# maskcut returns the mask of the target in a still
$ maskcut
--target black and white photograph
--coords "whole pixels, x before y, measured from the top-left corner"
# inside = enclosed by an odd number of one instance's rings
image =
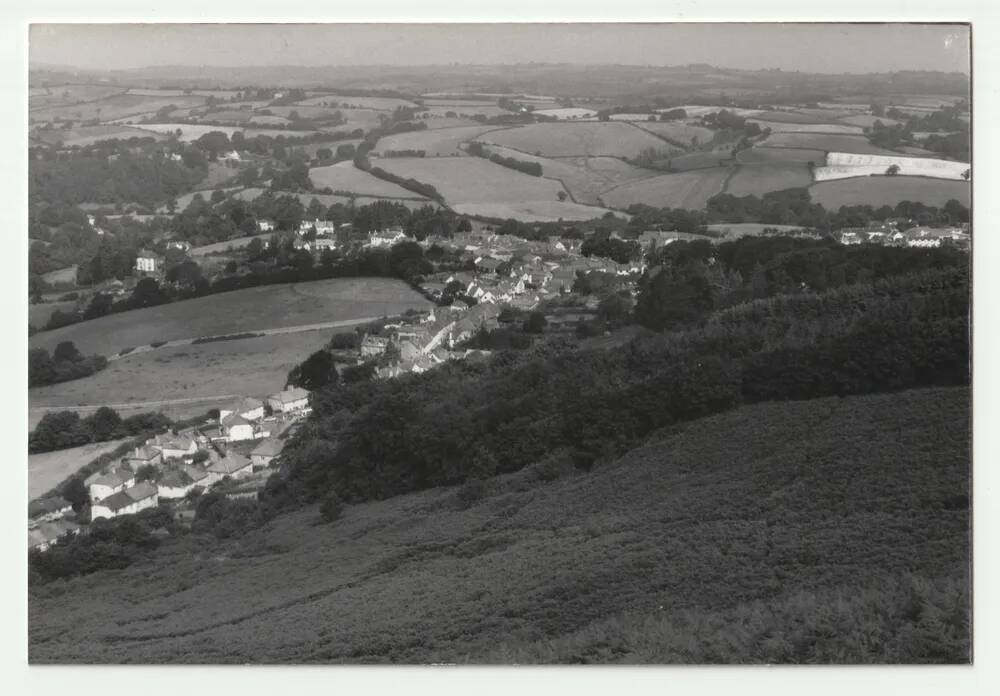
[[[31,22],[27,34],[25,126],[27,241],[16,246],[27,284],[12,302],[25,308],[27,441],[26,660],[32,668],[54,665],[972,665],[973,659],[972,257],[973,253],[973,24],[966,21],[630,23],[168,22]]]

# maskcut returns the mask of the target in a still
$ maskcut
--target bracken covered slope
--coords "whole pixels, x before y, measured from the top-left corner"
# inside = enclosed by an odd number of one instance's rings
[[[758,404],[660,431],[622,458],[580,474],[552,459],[489,481],[477,497],[467,489],[439,489],[348,507],[340,520],[322,526],[315,507],[279,517],[265,528],[233,542],[193,534],[166,542],[151,558],[128,567],[37,587],[29,600],[31,662],[235,662],[961,662],[969,660],[969,389],[943,388],[859,397]]]

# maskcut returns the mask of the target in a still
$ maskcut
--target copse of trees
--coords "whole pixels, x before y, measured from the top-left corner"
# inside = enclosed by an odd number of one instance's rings
[[[29,363],[28,367],[29,387],[41,386],[73,380],[88,376],[107,367],[107,358],[97,355],[87,357],[81,354],[72,342],[65,341],[58,344],[51,355],[43,348],[29,349]]]
[[[509,168],[534,176],[542,176],[543,170],[541,164],[534,162],[527,162],[511,157],[504,157],[496,153],[492,153],[481,143],[477,141],[473,141],[468,144],[467,151],[471,155],[487,159],[496,164]]]
[[[114,409],[104,406],[99,408],[92,414],[83,418],[75,411],[57,411],[46,413],[29,436],[29,453],[46,452],[127,437],[134,437],[144,434],[152,435],[172,425],[172,421],[161,413],[155,412],[136,414],[123,419]]]

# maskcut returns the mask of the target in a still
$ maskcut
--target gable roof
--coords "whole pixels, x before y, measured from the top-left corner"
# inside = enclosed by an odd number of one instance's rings
[[[221,421],[221,424],[229,428],[240,425],[250,425],[250,422],[236,412],[226,415]]]
[[[134,478],[134,473],[125,469],[120,467],[105,472],[92,481],[90,485],[102,485],[114,488],[122,485]]]
[[[123,491],[119,491],[95,504],[95,506],[105,507],[115,512],[125,508],[137,502]]]
[[[211,463],[206,470],[213,473],[219,473],[225,475],[231,474],[239,471],[251,465],[251,459],[237,453],[230,453],[224,458]]]
[[[274,438],[269,438],[264,440],[251,452],[251,456],[255,455],[260,456],[276,456],[281,453],[284,447],[284,441]]]
[[[29,502],[28,511],[29,517],[37,517],[45,514],[62,511],[72,506],[69,502],[60,496],[47,497]]]
[[[183,465],[182,469],[189,478],[195,483],[207,477],[208,473],[202,467],[191,465]]]
[[[122,492],[133,501],[139,501],[150,497],[157,494],[157,487],[153,484],[147,481],[143,481],[132,487],[126,489]]]
[[[157,448],[149,446],[143,446],[136,449],[128,458],[132,459],[149,460],[153,459],[161,454],[160,450]]]
[[[294,387],[274,394],[270,397],[279,401],[283,404],[309,398],[309,391],[300,387]]]
[[[165,487],[178,488],[187,486],[193,484],[194,480],[186,471],[178,469],[173,469],[164,473],[160,478],[158,482],[158,487]]]

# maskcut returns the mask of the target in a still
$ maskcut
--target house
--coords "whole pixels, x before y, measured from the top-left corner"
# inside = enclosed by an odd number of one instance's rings
[[[257,221],[257,227],[260,232],[271,232],[275,230],[275,224],[273,220],[267,219],[262,219]]]
[[[217,460],[209,464],[205,470],[207,475],[203,481],[203,485],[210,486],[221,480],[227,476],[234,479],[242,478],[252,473],[252,461],[247,457],[231,451],[226,457]]]
[[[241,162],[242,158],[239,152],[234,150],[221,154],[218,156],[218,160],[226,164],[233,164]]]
[[[390,338],[374,335],[366,335],[363,339],[361,345],[361,353],[362,357],[370,357],[380,355],[385,352],[390,342]]]
[[[405,239],[406,235],[401,227],[392,227],[387,229],[370,232],[369,237],[368,246],[375,247],[389,247]]]
[[[676,232],[672,232],[657,230],[646,230],[641,233],[637,239],[640,246],[644,251],[651,246],[655,249],[665,246],[677,240],[678,236]]]
[[[118,492],[93,504],[91,510],[91,521],[101,518],[112,518],[127,514],[134,514],[144,509],[156,506],[158,502],[158,490],[156,486],[148,482],[144,481]]]
[[[334,234],[336,227],[334,221],[325,220],[321,220],[317,218],[312,221],[306,220],[301,221],[298,231],[299,236],[308,233],[311,229],[315,229],[317,235],[330,235]]]
[[[337,240],[330,238],[317,238],[313,243],[313,248],[317,251],[322,251],[327,250],[331,251],[337,249]]]
[[[142,447],[136,448],[131,454],[126,457],[126,461],[133,471],[137,471],[141,467],[149,465],[157,466],[163,463],[163,456],[159,448],[147,445]]]
[[[295,387],[270,395],[267,399],[268,404],[274,413],[287,413],[301,411],[309,407],[309,392],[299,387]]]
[[[863,240],[858,232],[844,232],[838,236],[841,244],[846,245],[854,245],[861,244]]]
[[[49,549],[57,540],[66,536],[79,534],[81,529],[79,525],[71,521],[59,519],[55,521],[42,523],[37,527],[28,530],[28,542],[29,550],[35,550],[43,552]]]
[[[208,476],[205,471],[193,466],[168,470],[162,475],[157,483],[158,494],[161,499],[175,499],[184,497],[198,486]],[[196,478],[192,473],[198,473]]]
[[[146,249],[141,249],[137,255],[135,265],[135,270],[145,273],[157,273],[162,271],[165,260],[163,256],[153,251]]]
[[[186,252],[190,250],[191,246],[190,242],[183,240],[172,240],[167,243],[167,248],[180,250]]]
[[[260,419],[264,417],[264,401],[250,397],[245,397],[239,401],[220,409],[220,418],[224,418],[228,415],[233,414],[237,414],[243,418],[251,421]]]
[[[45,522],[50,522],[61,518],[72,511],[72,505],[66,500],[59,496],[46,497],[30,502],[28,506],[29,524],[30,528]]]
[[[237,413],[229,413],[220,420],[220,429],[227,442],[234,442],[255,439],[255,429],[252,423]]]
[[[280,455],[283,449],[285,441],[272,437],[262,441],[250,454],[252,465],[256,468],[261,468],[271,466],[272,462]]]
[[[496,274],[498,269],[504,262],[496,258],[488,256],[484,256],[475,261],[475,266],[478,272],[488,274]]]
[[[190,457],[194,455],[198,450],[197,442],[193,438],[179,435],[157,435],[153,440],[151,444],[159,449],[162,456],[162,460]]]
[[[89,493],[91,501],[95,503],[120,492],[126,488],[135,485],[134,473],[123,467],[118,467],[102,474],[93,480],[89,485]]]

